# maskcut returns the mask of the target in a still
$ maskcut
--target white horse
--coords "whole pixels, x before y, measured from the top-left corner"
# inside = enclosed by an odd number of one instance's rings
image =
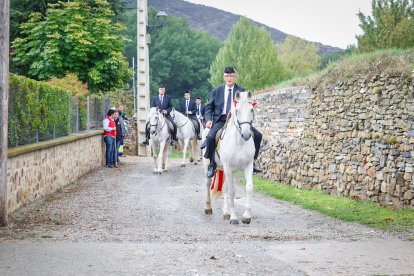
[[[155,166],[154,170],[154,174],[161,174],[163,170],[168,172],[168,165],[170,149],[170,135],[168,130],[168,126],[166,120],[164,116],[157,107],[152,107],[149,112],[150,132],[150,143],[152,150],[152,154],[154,158]],[[157,159],[157,147],[159,150]]]
[[[194,126],[192,122],[188,117],[177,111],[173,108],[170,114],[173,118],[177,126],[177,137],[181,146],[183,154],[182,160],[181,167],[185,167],[186,163],[186,153],[189,143],[190,145],[190,151],[191,155],[190,158],[190,162],[194,162],[195,165],[199,164],[197,158],[196,160],[197,137]]]
[[[222,169],[224,172],[224,180],[223,191],[224,195],[223,210],[223,219],[227,220],[230,219],[230,224],[238,224],[239,221],[234,208],[235,188],[233,181],[233,173],[238,170],[243,170],[246,183],[246,201],[245,210],[243,215],[242,222],[249,224],[252,218],[251,211],[251,199],[253,188],[253,166],[255,147],[252,135],[251,126],[254,118],[253,105],[251,99],[252,95],[251,92],[236,92],[235,96],[236,106],[232,105],[231,116],[224,131],[221,136],[220,143],[215,155],[215,159],[218,170]],[[205,182],[207,189],[207,197],[205,211],[206,214],[212,214],[210,189],[211,179],[207,177],[207,168],[210,160],[203,158],[205,174]],[[207,127],[203,134],[203,142],[208,132]]]

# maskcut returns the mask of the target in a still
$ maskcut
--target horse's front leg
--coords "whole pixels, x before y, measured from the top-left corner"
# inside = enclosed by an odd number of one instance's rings
[[[196,165],[197,165],[199,160],[198,159],[197,142],[197,140],[195,139],[191,139],[190,141],[191,153],[190,162],[193,161],[195,166]]]
[[[165,141],[161,141],[163,142],[160,142],[160,147],[158,157],[158,162],[157,166],[158,166],[156,171],[160,174],[161,174],[162,170],[163,153],[164,151],[165,145]]]
[[[186,163],[186,153],[189,141],[189,140],[187,137],[185,140],[184,138],[183,152],[183,156],[182,160],[181,167],[185,167]]]
[[[251,200],[253,189],[253,181],[252,177],[253,173],[253,163],[252,161],[244,170],[244,171],[246,182],[246,201],[245,210],[243,216],[242,222],[248,224],[251,222],[252,215],[251,214]]]
[[[223,166],[225,177],[225,186],[227,186],[228,200],[230,215],[230,224],[237,224],[239,223],[238,219],[236,215],[234,204],[235,194],[235,189],[233,181],[233,170],[226,166]]]
[[[163,157],[164,167],[164,171],[168,171],[169,167],[170,148],[169,144],[168,143],[165,145]]]

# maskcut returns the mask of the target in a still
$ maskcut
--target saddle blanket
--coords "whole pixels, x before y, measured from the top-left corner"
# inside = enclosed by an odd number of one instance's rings
[[[221,193],[224,181],[224,172],[223,170],[219,170],[217,169],[211,183],[210,189],[212,190],[213,196],[214,198],[216,193],[217,197]]]

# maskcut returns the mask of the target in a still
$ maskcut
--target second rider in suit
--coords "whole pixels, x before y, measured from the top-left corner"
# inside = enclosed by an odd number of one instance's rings
[[[196,116],[197,110],[197,106],[194,100],[191,99],[191,95],[189,91],[187,89],[184,94],[184,101],[181,102],[180,106],[178,111],[186,116],[193,121],[193,124],[195,128],[195,132],[198,140],[201,140],[200,133],[200,124]]]

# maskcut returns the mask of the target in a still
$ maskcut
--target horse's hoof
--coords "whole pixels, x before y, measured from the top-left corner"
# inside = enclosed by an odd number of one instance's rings
[[[212,209],[205,209],[205,214],[210,215],[214,214],[213,213]]]
[[[229,220],[230,218],[230,214],[224,214],[223,216],[223,220]]]
[[[193,162],[194,160],[191,156],[189,160],[191,162]]]
[[[185,167],[186,165],[185,164],[181,164],[181,167]]]
[[[239,221],[236,219],[231,219],[230,222],[230,224],[239,224]]]
[[[250,224],[251,220],[251,218],[243,218],[242,221],[244,224]]]

